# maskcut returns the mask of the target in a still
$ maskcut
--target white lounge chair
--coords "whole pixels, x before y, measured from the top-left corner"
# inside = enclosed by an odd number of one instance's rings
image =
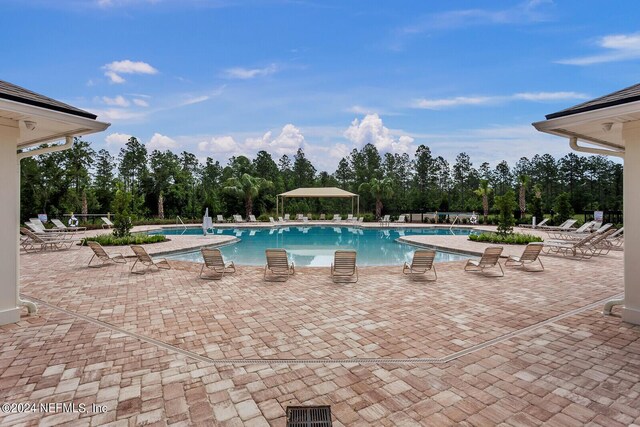
[[[255,216],[256,215],[249,215],[249,222],[254,222],[252,223],[258,222]]]
[[[564,222],[558,226],[547,226],[547,225],[540,227],[539,228],[546,231],[547,230],[553,230],[570,231],[572,230],[572,226],[578,221],[574,219],[569,219]]]
[[[297,214],[296,217],[296,221],[303,221],[304,216],[302,215],[304,214]]]
[[[113,222],[111,222],[109,218],[105,217],[101,217],[102,222],[103,220],[102,228],[105,229],[110,229],[114,226]]]
[[[51,219],[52,222],[58,230],[68,232],[78,232],[83,233],[86,231],[86,227],[71,226],[67,226],[58,219]]]
[[[380,219],[380,223],[382,226],[389,225],[390,221],[390,215],[385,215]]]
[[[290,221],[290,214],[284,214],[284,219],[285,223],[286,221]]]
[[[224,217],[222,216],[224,215],[217,215],[216,218],[216,222],[219,223],[224,223],[225,221]]]
[[[342,218],[340,214],[334,214],[332,221],[334,222],[338,222],[342,221]]]
[[[542,227],[552,218],[544,218],[544,219],[535,225],[531,224],[520,224],[519,227],[524,228],[530,228],[535,229],[541,227]]]
[[[405,217],[405,215],[399,215],[398,219],[394,222],[399,223],[404,223],[406,222]]]

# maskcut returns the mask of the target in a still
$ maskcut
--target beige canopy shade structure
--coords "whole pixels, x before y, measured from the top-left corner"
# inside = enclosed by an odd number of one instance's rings
[[[623,195],[624,211],[624,298],[609,301],[605,306],[604,313],[609,315],[614,305],[623,305],[622,316],[623,320],[635,324],[640,324],[640,248],[640,163],[640,83],[621,90],[546,116],[546,120],[532,124],[539,131],[568,138],[570,147],[576,151],[594,154],[614,156],[624,159]]]
[[[359,195],[334,187],[314,187],[310,188],[300,188],[276,195],[277,208],[276,212],[279,214],[281,206],[283,215],[284,215],[285,199],[290,198],[350,198],[352,202],[352,212],[359,216]],[[354,213],[354,202],[356,211]]]
[[[37,307],[31,302],[19,300],[19,258],[20,164],[21,158],[64,150],[72,147],[74,137],[87,135],[105,130],[110,124],[97,121],[97,116],[91,113],[4,81],[0,80],[0,249],[0,325],[20,321],[20,312],[23,305],[33,313]],[[43,144],[58,141],[66,142],[44,148],[33,148]]]

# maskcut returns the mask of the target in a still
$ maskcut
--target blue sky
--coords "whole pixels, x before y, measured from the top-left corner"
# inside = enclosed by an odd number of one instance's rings
[[[293,153],[301,146],[318,169],[333,172],[339,158],[371,141],[383,152],[414,152],[419,143],[430,146],[433,153],[452,161],[461,150],[469,153],[474,165],[506,159],[512,164],[520,157],[545,152],[558,156],[569,152],[567,141],[537,133],[529,123],[544,119],[544,115],[639,82],[640,38],[636,1],[445,1],[375,1],[109,0],[1,0],[0,28],[5,40],[0,59],[0,78],[93,112],[112,125],[105,133],[86,137],[97,149],[105,147],[116,154],[129,135],[135,135],[151,149],[189,150],[203,159],[209,155],[225,164],[229,156],[243,154],[250,157],[263,148],[277,157]]]

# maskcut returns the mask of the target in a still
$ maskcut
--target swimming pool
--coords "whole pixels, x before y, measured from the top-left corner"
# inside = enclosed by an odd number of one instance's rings
[[[372,229],[342,226],[292,226],[288,227],[256,228],[219,228],[214,230],[212,234],[238,237],[240,241],[236,243],[219,247],[226,260],[232,260],[239,265],[265,265],[265,248],[285,248],[296,266],[327,267],[331,265],[335,250],[352,249],[358,251],[357,262],[359,266],[401,265],[406,261],[410,261],[417,247],[397,242],[397,238],[407,235],[452,235],[467,235],[473,232],[468,229],[450,229],[434,228],[412,229],[380,228]],[[181,234],[202,235],[202,228],[174,229],[153,230],[150,234],[177,235]],[[169,259],[197,262],[203,261],[199,250],[167,255]],[[446,252],[437,252],[436,262],[464,260],[470,257]]]

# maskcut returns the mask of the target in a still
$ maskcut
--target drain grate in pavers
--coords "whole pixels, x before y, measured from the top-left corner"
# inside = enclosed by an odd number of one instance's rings
[[[287,427],[332,427],[331,412],[330,406],[287,406],[286,411]]]

